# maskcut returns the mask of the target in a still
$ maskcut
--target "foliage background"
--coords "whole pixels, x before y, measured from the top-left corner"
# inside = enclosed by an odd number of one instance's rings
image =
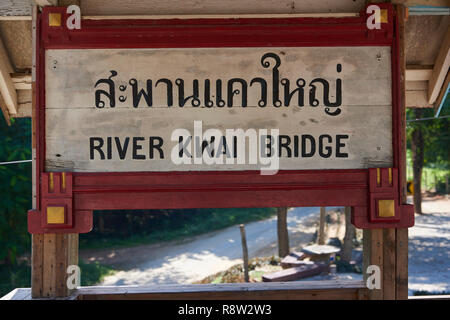
[[[26,263],[17,259],[24,253],[29,251],[31,237],[27,231],[27,212],[31,207],[32,190],[31,189],[31,163],[21,163],[23,164],[0,165],[0,282],[0,296],[8,289],[12,287],[19,287],[29,285],[30,272],[26,265]],[[3,119],[0,119],[0,162],[31,159],[31,123],[30,119],[11,119],[11,127],[7,126]]]
[[[422,188],[425,190],[430,190],[433,188],[439,193],[445,193],[445,180],[450,176],[450,118],[435,119],[422,121],[409,121],[406,128],[407,136],[407,159],[407,178],[412,180],[411,147],[411,134],[416,127],[422,129],[424,140],[424,168],[422,176]],[[421,118],[434,118],[434,109],[422,109],[422,114]],[[440,117],[447,117],[450,110],[450,100],[448,98],[442,110],[449,110],[446,114],[441,113]],[[414,110],[407,108],[407,120],[415,120]]]

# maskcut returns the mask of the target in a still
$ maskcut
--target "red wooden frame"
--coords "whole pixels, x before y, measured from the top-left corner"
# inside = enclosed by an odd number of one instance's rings
[[[400,164],[405,160],[400,144],[400,108],[404,108],[399,91],[400,75],[397,18],[392,6],[388,4],[380,4],[388,13],[388,23],[381,23],[381,29],[369,30],[366,26],[367,17],[364,10],[359,17],[331,18],[281,18],[205,19],[128,20],[124,19],[98,20],[83,19],[81,30],[69,30],[65,27],[66,7],[45,7],[37,19],[36,98],[35,113],[37,158],[36,163],[36,182],[37,208],[28,213],[29,229],[30,233],[83,233],[92,230],[92,210],[121,209],[135,209],[247,207],[314,206],[352,206],[352,221],[358,228],[382,228],[409,227],[414,224],[414,215],[411,207],[401,203],[399,188]],[[220,172],[138,172],[116,173],[49,173],[44,170],[45,148],[45,50],[71,48],[159,48],[206,47],[274,47],[279,46],[390,46],[392,50],[392,121],[394,163],[392,172],[395,181],[388,181],[389,169],[347,170],[284,170],[275,175],[260,175],[260,171]],[[46,206],[62,204],[66,209],[66,223],[55,226],[47,225]],[[395,200],[395,218],[377,218],[375,200],[387,198]],[[49,27],[49,13],[61,13],[61,27]]]

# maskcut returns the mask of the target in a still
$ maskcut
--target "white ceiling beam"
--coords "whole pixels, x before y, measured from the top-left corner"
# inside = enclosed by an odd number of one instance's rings
[[[427,95],[428,89],[428,81],[406,81],[405,85],[406,93],[405,91],[406,97],[406,107],[411,108],[432,108],[433,106],[428,103]]]
[[[17,94],[11,76],[13,69],[9,59],[8,54],[2,40],[0,39],[0,93],[2,96],[9,113],[13,115],[17,113]]]
[[[450,26],[444,38],[434,65],[433,72],[429,82],[428,98],[428,102],[431,104],[435,102],[443,85],[445,78],[450,67]]]
[[[448,72],[446,76],[445,80],[439,95],[435,104],[435,117],[439,116],[441,112],[446,99],[447,99],[450,92],[450,72]]]
[[[16,74],[12,76],[12,81],[16,90],[31,90],[31,83],[32,81],[31,74]]]
[[[433,71],[433,67],[421,67],[423,66],[417,67],[411,67],[407,66],[405,73],[406,73],[406,81],[426,81],[430,79]]]

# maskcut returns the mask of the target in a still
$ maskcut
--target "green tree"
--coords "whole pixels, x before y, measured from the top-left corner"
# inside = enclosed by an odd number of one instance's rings
[[[31,162],[18,164],[0,165],[0,243],[0,263],[2,262],[7,266],[11,266],[16,264],[18,256],[29,250],[30,242],[30,236],[27,231],[27,212],[31,207],[32,190],[31,187]],[[11,119],[11,126],[7,126],[4,121],[0,121],[0,162],[31,159],[31,123],[30,119]]]
[[[407,109],[407,119],[409,119],[407,127],[408,148],[412,150],[412,155],[414,183],[414,201],[415,211],[420,214],[422,213],[421,204],[422,200],[421,195],[421,180],[423,167],[437,168],[445,170],[450,170],[450,127],[450,118],[434,118],[434,109]]]

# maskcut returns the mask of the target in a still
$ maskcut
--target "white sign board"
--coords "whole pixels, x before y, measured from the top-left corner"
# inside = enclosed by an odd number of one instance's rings
[[[46,50],[46,111],[46,170],[84,172],[240,170],[260,170],[261,161],[252,161],[252,151],[256,157],[279,155],[279,170],[326,169],[353,169],[392,166],[392,120],[391,55],[389,47],[290,47],[286,48],[203,48],[181,49],[60,49]],[[208,161],[202,158],[205,152],[208,156],[222,161]],[[237,159],[241,151],[245,153],[244,162]]]

